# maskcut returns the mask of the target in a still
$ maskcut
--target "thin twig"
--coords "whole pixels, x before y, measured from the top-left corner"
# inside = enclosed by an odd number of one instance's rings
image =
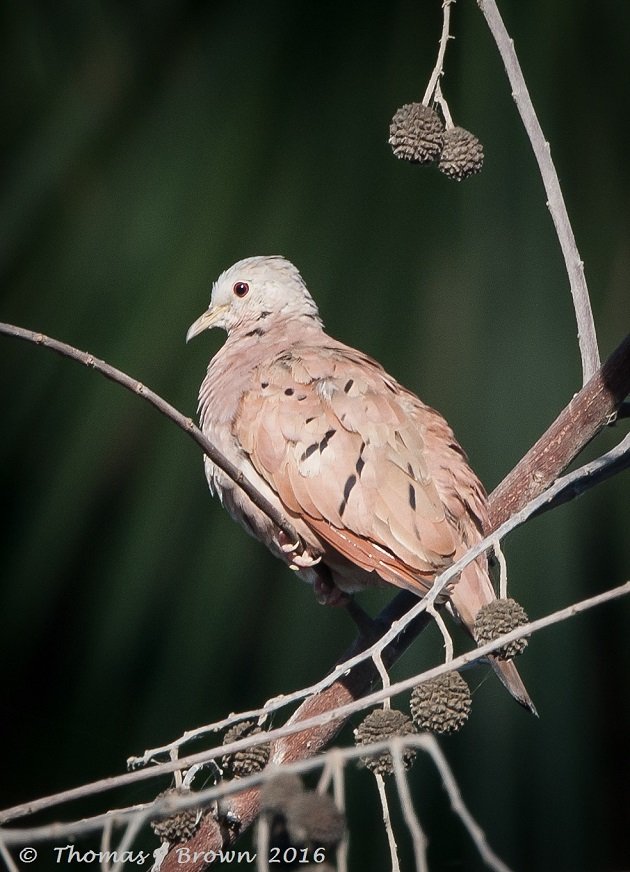
[[[345,787],[345,783],[343,761],[336,749],[332,749],[332,754],[327,752],[326,756],[330,758],[330,763],[333,774],[333,796],[336,807],[341,811],[345,812],[346,806]],[[345,829],[342,839],[337,849],[336,859],[338,872],[347,872],[348,866],[348,845],[349,841],[347,829]]]
[[[378,672],[381,679],[382,687],[386,688],[390,686],[390,679],[389,674],[383,662],[382,655],[382,649],[380,650],[376,650],[372,655],[372,660]],[[389,709],[391,706],[391,701],[389,697],[384,702],[384,708]]]
[[[111,839],[113,827],[113,818],[109,818],[103,827],[100,844],[100,848],[103,855],[102,866],[103,872],[110,872],[111,866],[109,859],[109,853],[111,850]]]
[[[499,565],[499,598],[503,599],[507,599],[507,563],[499,540],[497,539],[493,546],[494,553]]]
[[[439,629],[443,639],[445,651],[445,662],[450,662],[453,658],[453,642],[445,623],[434,602],[427,607],[427,610],[434,620]]]
[[[293,526],[284,515],[257,490],[237,467],[233,464],[210,442],[189,417],[184,416],[175,408],[141,382],[90,354],[63,342],[17,326],[0,322],[0,334],[8,335],[49,349],[63,356],[74,360],[98,372],[147,402],[176,424],[196,442],[210,460],[247,495],[254,505],[259,509],[293,542],[301,543],[301,539]]]
[[[584,384],[598,368],[600,361],[596,333],[584,270],[584,264],[580,256],[566,208],[555,166],[551,157],[550,146],[545,138],[528,91],[513,42],[506,29],[495,0],[477,0],[479,7],[485,18],[500,54],[512,89],[512,94],[536,158],[547,196],[547,203],[556,231],[568,274],[578,330],[578,338],[582,362]]]
[[[385,828],[390,854],[392,872],[400,872],[400,867],[395,836],[393,830],[384,780],[382,775],[375,773],[375,777],[382,809],[382,816]]]
[[[130,849],[134,841],[144,822],[145,818],[141,815],[137,815],[130,818],[127,824],[125,831],[117,849],[117,853],[120,858],[124,858],[127,853]]]
[[[423,747],[430,755],[438,770],[447,793],[453,810],[459,817],[473,840],[478,851],[487,866],[496,872],[511,872],[510,868],[493,852],[488,843],[485,834],[471,815],[463,801],[457,782],[435,737],[426,733],[420,737],[424,739]]]
[[[426,88],[422,102],[427,106],[433,96],[440,79],[443,74],[444,60],[447,44],[450,38],[450,22],[451,6],[456,0],[444,0],[442,5],[443,11],[443,22],[436,63]]]
[[[256,840],[257,862],[257,869],[261,872],[269,872],[269,856],[270,834],[270,827],[269,820],[266,814],[262,814],[258,819],[257,824]]]
[[[0,836],[0,856],[4,861],[7,867],[8,872],[19,872],[19,870],[6,846],[3,839]]]
[[[428,872],[427,849],[428,843],[416,814],[410,791],[402,756],[400,739],[396,737],[392,742],[391,754],[393,762],[394,774],[404,818],[412,838],[415,861],[415,872]]]
[[[439,105],[443,115],[446,129],[451,129],[454,125],[454,124],[447,101],[443,93],[439,80],[436,86],[434,96],[435,102]]]

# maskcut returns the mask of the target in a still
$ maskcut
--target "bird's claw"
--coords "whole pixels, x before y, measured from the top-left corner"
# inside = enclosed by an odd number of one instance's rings
[[[299,547],[301,543],[299,539],[295,542],[291,542],[288,536],[284,531],[280,530],[278,533],[278,543],[281,549],[285,553],[292,553],[296,551]]]
[[[304,550],[301,554],[296,554],[292,557],[291,568],[299,569],[312,567],[319,563],[322,559],[321,555],[317,556],[313,556],[308,550]]]
[[[321,555],[315,556],[309,552],[305,547],[300,554],[295,552],[303,545],[299,540],[293,543],[289,541],[287,536],[281,531],[278,538],[280,549],[286,554],[291,554],[292,556],[289,564],[289,568],[295,571],[299,571],[300,569],[312,567],[321,561]]]

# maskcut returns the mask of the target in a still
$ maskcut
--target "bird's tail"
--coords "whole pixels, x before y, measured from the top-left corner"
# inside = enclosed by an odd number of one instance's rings
[[[495,600],[496,596],[493,585],[485,568],[476,561],[472,561],[463,571],[450,593],[450,601],[459,618],[472,637],[476,615],[481,607]],[[537,711],[526,689],[515,665],[511,660],[505,661],[492,657],[488,657],[490,662],[496,674],[515,700],[533,713],[537,715]]]

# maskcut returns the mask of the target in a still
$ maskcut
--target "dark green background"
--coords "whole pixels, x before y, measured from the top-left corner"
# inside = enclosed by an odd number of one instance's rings
[[[369,352],[449,419],[488,489],[496,485],[576,391],[582,379],[570,293],[537,169],[493,42],[473,0],[457,3],[443,86],[456,122],[473,130],[485,144],[486,164],[482,175],[457,186],[436,172],[394,160],[387,144],[388,120],[398,105],[421,97],[433,64],[441,24],[440,1],[353,4],[292,2],[24,2],[2,3],[2,194],[0,319],[53,335],[112,362],[192,415],[208,358],[223,340],[217,333],[184,346],[185,330],[207,305],[212,281],[230,262],[254,254],[283,254],[299,265],[331,333]],[[115,385],[49,352],[0,336],[0,470],[4,519],[0,529],[2,651],[2,806],[123,771],[126,758],[191,728],[318,680],[354,633],[343,612],[316,606],[310,591],[230,521],[207,492],[199,451],[174,426]],[[467,803],[498,853],[518,870],[617,870],[628,868],[627,714],[628,608],[617,602],[544,632],[533,640],[521,668],[542,718],[527,717],[482,670],[470,674],[475,693],[472,719],[462,735],[442,741]],[[504,0],[501,5],[554,157],[589,281],[603,356],[629,331],[629,3]],[[511,592],[537,617],[626,580],[630,563],[627,474],[530,524],[507,540]],[[435,870],[476,869],[481,865],[428,761],[421,759],[411,783]],[[372,778],[364,771],[350,773],[351,868],[387,869],[387,850]],[[440,658],[440,638],[431,630],[418,641],[395,675],[409,674]],[[67,818],[149,797],[155,785],[58,811]],[[611,446],[625,431],[621,426],[597,439],[588,456]],[[45,849],[35,869],[54,865]],[[410,846],[398,824],[403,853]]]

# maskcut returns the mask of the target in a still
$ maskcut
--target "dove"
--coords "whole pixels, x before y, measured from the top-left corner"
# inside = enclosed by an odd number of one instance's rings
[[[370,586],[394,585],[422,597],[429,591],[436,576],[482,538],[487,518],[487,494],[445,419],[399,383],[372,358],[326,334],[317,306],[296,267],[282,256],[259,256],[243,259],[224,271],[213,285],[209,308],[189,327],[186,342],[209,328],[223,328],[228,338],[210,362],[199,392],[200,427],[206,436],[281,513],[299,534],[303,547],[291,542],[207,456],[204,461],[208,484],[230,515],[310,584],[321,602],[335,604]],[[478,609],[496,599],[485,554],[469,564],[446,592],[450,609],[471,635]],[[489,658],[495,671],[514,699],[535,713],[535,709],[513,662]]]

